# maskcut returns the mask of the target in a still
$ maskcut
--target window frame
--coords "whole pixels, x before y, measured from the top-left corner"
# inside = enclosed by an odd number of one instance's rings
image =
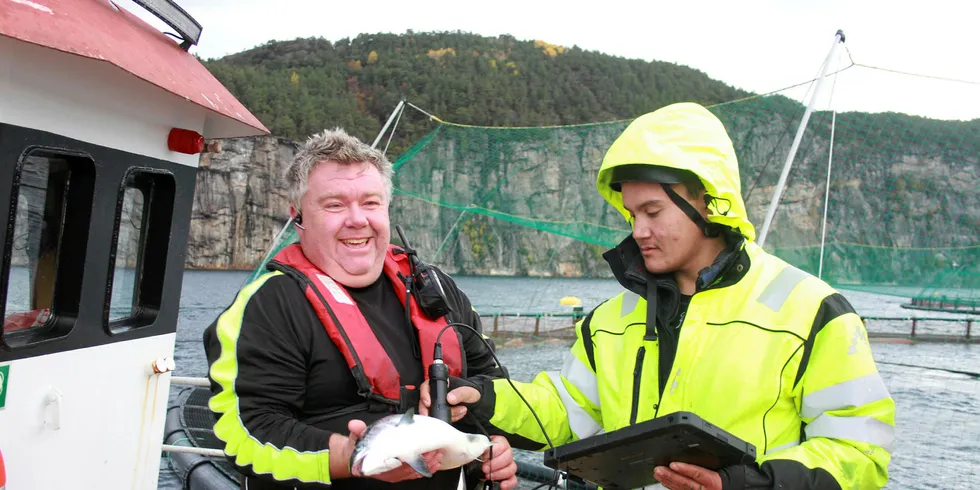
[[[7,314],[6,309],[17,209],[21,194],[23,171],[29,157],[39,153],[66,159],[70,162],[68,177],[62,184],[61,206],[58,240],[55,255],[55,273],[50,310],[50,316],[42,326],[15,332],[0,331],[0,345],[11,350],[27,348],[37,344],[69,336],[76,326],[84,281],[84,262],[89,236],[89,225],[91,221],[96,174],[96,159],[86,152],[47,145],[27,145],[18,157],[10,187],[7,228],[5,240],[2,273],[0,280],[0,315],[6,321]],[[44,207],[47,203],[48,193],[46,189]],[[75,160],[82,161],[84,165],[74,164]],[[73,246],[63,246],[69,240]]]
[[[173,228],[173,217],[176,193],[176,181],[173,174],[165,170],[139,166],[127,168],[119,186],[107,276],[103,324],[108,335],[116,335],[153,325],[159,315],[164,293],[163,285],[167,267],[169,238]],[[143,196],[143,205],[134,277],[131,315],[116,319],[110,319],[116,267],[115,263],[119,244],[119,237],[126,191],[131,188],[139,190]],[[146,257],[163,257],[163,259],[146,261]]]

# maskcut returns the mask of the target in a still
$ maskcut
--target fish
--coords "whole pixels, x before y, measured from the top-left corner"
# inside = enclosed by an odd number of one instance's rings
[[[365,476],[373,476],[396,468],[403,463],[407,464],[422,476],[428,477],[432,476],[422,455],[430,451],[441,450],[443,454],[439,471],[457,468],[477,459],[490,447],[495,444],[486,435],[465,433],[440,419],[414,413],[414,408],[410,408],[406,413],[386,416],[370,425],[356,444],[350,462],[352,469],[360,465],[360,473]]]

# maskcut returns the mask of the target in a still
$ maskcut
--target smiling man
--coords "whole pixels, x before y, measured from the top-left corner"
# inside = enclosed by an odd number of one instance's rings
[[[418,388],[426,378],[438,332],[449,322],[461,322],[480,330],[480,320],[467,298],[447,275],[433,268],[443,284],[451,313],[430,319],[412,297],[406,309],[404,277],[412,275],[404,250],[390,244],[389,205],[392,194],[392,165],[383,154],[339,129],[313,135],[298,153],[284,175],[299,242],[286,247],[268,264],[268,271],[240,291],[233,304],[205,331],[204,340],[210,366],[212,397],[210,407],[219,417],[214,429],[231,460],[244,475],[242,489],[455,489],[460,479],[460,470],[439,471],[441,454],[430,454],[425,458],[433,477],[425,480],[407,464],[372,478],[363,478],[349,463],[356,441],[367,425],[391,413],[402,413],[419,405]],[[479,335],[465,328],[456,333],[449,329],[441,338],[444,359],[453,376],[493,379],[503,374]],[[483,458],[482,468],[468,472],[470,485],[485,477],[500,482],[503,490],[516,486],[516,465],[506,439],[493,437],[497,444]]]
[[[532,403],[556,446],[680,411],[690,411],[757,447],[757,462],[713,470],[676,462],[649,470],[663,487],[675,490],[797,489],[802,490],[876,489],[886,485],[894,431],[895,404],[877,371],[863,322],[843,296],[821,280],[795,268],[757,246],[741,194],[738,164],[731,140],[721,122],[708,109],[692,103],[673,104],[635,119],[607,151],[597,176],[597,191],[632,225],[632,234],[603,255],[624,291],[595,308],[576,328],[577,337],[560,371],[542,373],[530,383],[517,384],[524,397]],[[515,447],[540,450],[546,446],[539,427],[513,389],[500,381],[479,379],[450,393],[449,403],[459,403],[510,438]]]

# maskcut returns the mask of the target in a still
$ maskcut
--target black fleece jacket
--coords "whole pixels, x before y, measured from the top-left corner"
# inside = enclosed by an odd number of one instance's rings
[[[342,354],[331,340],[297,281],[285,275],[270,278],[248,298],[243,311],[226,310],[204,333],[204,345],[210,366],[222,355],[222,349],[234,349],[238,370],[234,381],[241,421],[251,437],[260,442],[280,448],[289,447],[301,452],[327,450],[330,435],[335,432],[347,435],[347,421],[357,418],[369,424],[390,413],[368,411],[357,391],[357,386]],[[368,287],[348,290],[399,371],[403,385],[419,385],[423,380],[423,368],[411,344],[419,345],[413,330],[405,324],[405,311],[386,277],[383,273],[376,283]],[[432,478],[389,484],[368,478],[335,480],[332,485],[304,484],[296,480],[278,481],[268,474],[256,475],[248,465],[235,467],[248,478],[248,489],[422,489],[456,489],[459,471],[441,471]],[[499,377],[503,372],[496,364],[488,348],[477,334],[460,327],[467,376]],[[482,332],[479,316],[472,308],[469,300],[449,276],[436,269],[453,310],[446,320],[465,323]],[[218,329],[218,322],[240,322],[237,339],[219,338],[234,329]],[[222,387],[212,379],[212,392],[218,394]],[[337,412],[351,407],[357,411],[337,416]],[[469,482],[480,476],[474,472]],[[469,426],[460,429],[473,432]]]

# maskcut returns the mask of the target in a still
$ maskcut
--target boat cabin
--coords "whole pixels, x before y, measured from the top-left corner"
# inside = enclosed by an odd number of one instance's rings
[[[156,489],[182,281],[198,163],[207,139],[265,135],[269,131],[187,50],[198,41],[202,27],[171,0],[137,1],[175,30],[170,36],[109,0],[9,0],[0,5],[0,318],[0,451],[10,489],[61,488]]]

